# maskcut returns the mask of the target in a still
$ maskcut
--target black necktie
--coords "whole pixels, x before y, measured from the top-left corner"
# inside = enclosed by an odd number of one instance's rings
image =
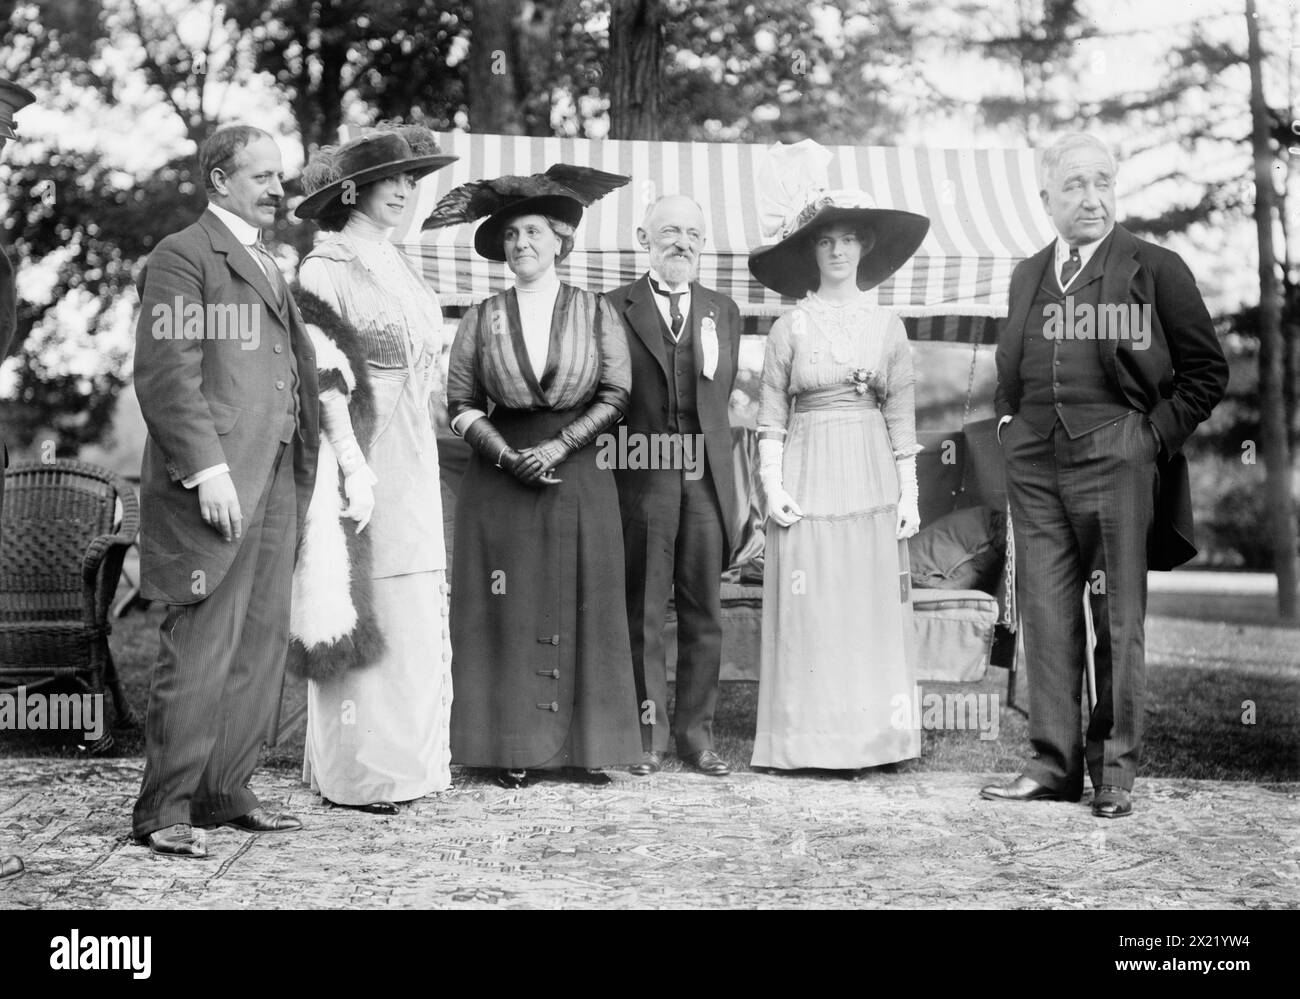
[[[1067,260],[1063,265],[1061,271],[1060,282],[1062,290],[1065,290],[1073,279],[1081,269],[1082,265],[1080,255],[1077,247],[1071,247],[1069,256]]]
[[[675,340],[679,337],[684,322],[684,318],[680,310],[680,301],[685,292],[667,292],[652,278],[650,283],[654,293],[669,298],[669,308],[671,324],[671,332]]]

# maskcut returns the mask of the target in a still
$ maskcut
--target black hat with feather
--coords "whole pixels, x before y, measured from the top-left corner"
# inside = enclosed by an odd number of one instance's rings
[[[574,227],[580,222],[585,208],[607,194],[629,182],[631,178],[581,166],[554,164],[543,173],[526,176],[504,176],[493,180],[477,181],[456,187],[441,199],[422,226],[424,230],[472,221],[488,216],[475,233],[474,244],[477,253],[486,259],[505,262],[504,229],[509,222],[525,215],[539,215],[560,220]]]
[[[17,111],[36,101],[35,94],[23,87],[6,79],[0,79],[0,140],[13,139],[18,138],[14,129],[14,117]]]

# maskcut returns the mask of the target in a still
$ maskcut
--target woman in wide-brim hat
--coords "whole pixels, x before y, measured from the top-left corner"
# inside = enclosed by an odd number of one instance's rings
[[[628,179],[554,166],[547,174],[482,182],[451,192],[435,212],[434,225],[487,216],[474,236],[479,255],[508,264],[514,285],[469,310],[460,322],[448,364],[448,410],[452,426],[474,449],[457,497],[451,618],[456,691],[451,730],[453,759],[460,765],[490,768],[501,785],[519,789],[539,772],[564,769],[577,779],[605,784],[603,768],[637,761],[641,747],[625,602],[620,510],[611,463],[601,463],[597,437],[620,419],[629,399],[631,376],[626,336],[621,321],[602,297],[561,282],[554,268],[571,250],[585,204]]]
[[[332,217],[342,224],[358,203],[362,189],[378,181],[403,176],[415,181],[457,160],[456,156],[441,153],[431,132],[418,126],[406,126],[372,132],[337,147],[325,147],[318,151],[304,171],[303,183],[306,196],[294,210],[299,219]],[[412,140],[419,147],[419,154],[411,146]]]
[[[799,299],[819,288],[823,279],[813,248],[817,235],[833,224],[846,225],[860,233],[861,248],[855,278],[856,288],[864,292],[881,284],[901,268],[919,249],[930,226],[929,218],[911,212],[871,207],[869,197],[859,192],[834,192],[816,197],[802,208],[789,232],[778,243],[752,251],[749,258],[749,270],[761,284],[788,297]]]
[[[779,242],[751,253],[750,272],[765,285],[800,302],[775,321],[766,345],[758,422],[761,479],[767,508],[760,693],[752,765],[781,769],[815,768],[852,771],[920,756],[920,740],[909,709],[915,688],[906,541],[917,529],[913,368],[904,328],[897,314],[875,305],[865,292],[893,275],[919,247],[930,224],[922,215],[876,208],[862,192],[817,193],[785,225]],[[797,571],[804,585],[793,590],[787,582]]]
[[[317,245],[302,261],[296,298],[312,335],[320,371],[322,442],[317,481],[293,585],[290,667],[309,678],[304,777],[329,803],[392,815],[398,803],[450,788],[449,726],[452,697],[446,570],[436,429],[433,413],[441,404],[442,315],[437,296],[389,236],[414,198],[419,179],[456,159],[441,153],[430,131],[416,126],[382,128],[341,146],[322,149],[308,162],[301,179],[306,196],[295,211],[335,235]]]

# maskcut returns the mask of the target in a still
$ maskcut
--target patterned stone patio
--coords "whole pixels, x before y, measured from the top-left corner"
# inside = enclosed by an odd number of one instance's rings
[[[950,773],[873,774],[861,780],[747,773],[721,780],[675,772],[641,780],[620,773],[605,789],[554,780],[509,793],[476,774],[458,773],[454,790],[421,800],[391,819],[326,808],[290,774],[260,771],[254,787],[264,799],[278,800],[305,820],[301,833],[255,836],[224,828],[208,834],[212,856],[201,862],[154,857],[126,836],[142,765],[135,761],[0,760],[0,851],[21,853],[29,868],[20,878],[0,883],[0,908],[257,908],[290,907],[397,908],[887,908],[1298,908],[1300,898],[1300,786],[1150,779],[1139,783],[1133,817],[1115,822],[1092,818],[1086,804],[997,805],[977,799],[977,788],[991,776]]]

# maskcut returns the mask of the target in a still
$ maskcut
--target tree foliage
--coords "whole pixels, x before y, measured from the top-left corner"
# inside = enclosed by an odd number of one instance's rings
[[[32,0],[0,3],[0,73],[27,86],[58,110],[139,108],[139,146],[164,149],[149,166],[122,167],[71,130],[29,156],[20,143],[7,148],[5,234],[22,267],[44,268],[49,293],[23,303],[19,338],[41,329],[73,290],[98,302],[99,312],[65,336],[109,336],[156,239],[189,223],[203,207],[202,191],[191,175],[193,151],[214,126],[233,117],[231,92],[272,88],[295,126],[303,154],[336,139],[340,125],[397,118],[447,128],[543,135],[652,137],[673,140],[886,144],[908,141],[927,122],[977,117],[991,136],[1009,132],[1036,145],[1063,128],[1099,125],[1123,130],[1131,156],[1153,153],[1169,166],[1147,184],[1172,193],[1129,225],[1158,237],[1201,227],[1224,229],[1247,216],[1252,202],[1243,121],[1244,47],[1224,41],[1211,23],[1182,25],[1165,40],[1161,79],[1141,92],[1117,92],[1095,53],[1127,28],[1098,26],[1088,0],[1009,0],[989,5],[916,0],[324,0]],[[98,416],[118,383],[106,375],[88,390],[31,356],[19,373],[23,413],[4,417],[33,427],[72,410],[69,447],[107,426]],[[988,70],[977,93],[964,93],[947,69],[956,59],[981,59]],[[656,34],[629,59],[616,32],[626,23]],[[1289,141],[1290,109],[1272,108],[1277,156]],[[1293,328],[1300,296],[1287,274],[1285,321]],[[283,227],[277,235],[288,240],[306,239],[306,227]]]

